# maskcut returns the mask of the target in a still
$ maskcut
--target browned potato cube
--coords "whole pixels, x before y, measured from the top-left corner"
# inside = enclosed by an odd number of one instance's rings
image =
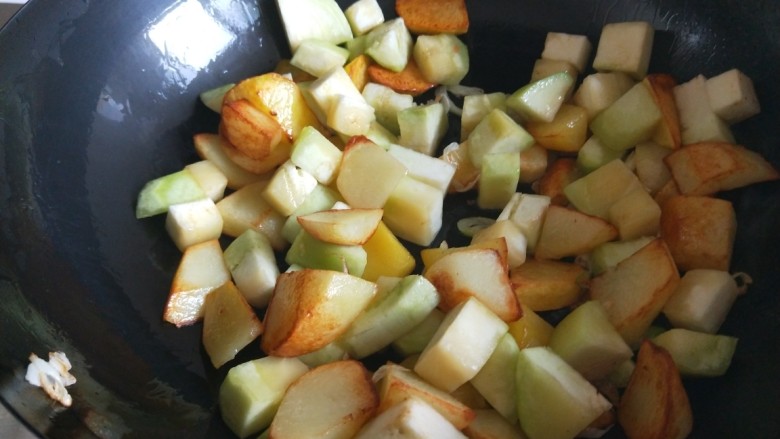
[[[388,363],[380,368],[374,376],[378,391],[380,403],[379,404],[378,413],[382,413],[391,407],[405,400],[415,398],[426,402],[457,428],[461,429],[465,427],[474,419],[475,415],[473,410],[458,400],[452,395],[436,387],[424,380],[411,370],[396,364]]]
[[[548,166],[547,170],[541,178],[535,182],[534,191],[539,194],[549,196],[553,205],[567,205],[568,201],[562,189],[575,180],[580,177],[576,162],[573,158],[563,157],[555,160]]]
[[[656,104],[661,112],[662,117],[654,135],[653,140],[659,144],[671,148],[679,148],[681,145],[681,138],[680,123],[676,103],[674,98],[673,89],[677,84],[675,80],[671,75],[665,74],[650,74],[643,80],[647,85]]]
[[[407,27],[412,33],[423,34],[434,34],[441,33],[462,34],[468,32],[469,22],[468,12],[464,0],[396,0],[396,11],[404,20]]]
[[[644,341],[640,347],[635,368],[618,409],[618,422],[629,437],[636,439],[680,439],[688,436],[692,430],[693,420],[689,399],[682,383],[679,372],[670,354],[664,349],[655,345],[649,341]]]
[[[244,154],[255,160],[262,160],[270,156],[272,151],[281,141],[283,133],[282,126],[272,117],[254,107],[247,99],[240,99],[235,101],[225,102],[222,107],[221,132],[233,146]]]
[[[229,281],[207,295],[203,306],[204,310],[202,338],[204,347],[214,367],[218,368],[234,358],[238,352],[259,336],[263,330],[263,326],[252,308],[232,281]]]
[[[760,155],[741,146],[725,142],[702,142],[684,146],[668,155],[664,159],[681,193],[689,195],[710,195],[722,190],[734,189],[756,183],[780,178],[780,173]]]
[[[730,201],[708,197],[679,195],[669,199],[662,205],[661,224],[661,235],[667,244],[679,269],[683,271],[699,268],[707,268],[728,271],[730,263],[737,224],[734,210]]]
[[[364,424],[370,420],[376,412],[379,404],[378,394],[370,373],[361,362],[353,360],[345,360],[329,363],[312,369],[301,376],[290,385],[282,399],[270,427],[268,437],[272,439],[305,439],[310,438],[333,439],[354,437]]]
[[[515,268],[510,271],[510,280],[515,293],[522,304],[535,311],[544,311],[557,309],[572,305],[579,300],[582,292],[580,282],[586,279],[585,269],[579,265],[561,261],[528,259],[525,263]]]
[[[433,88],[436,84],[425,79],[422,73],[412,57],[410,57],[404,69],[399,72],[395,72],[375,63],[366,66],[368,78],[373,82],[384,85],[399,93],[417,96]]]
[[[598,246],[618,237],[618,229],[603,219],[583,213],[574,209],[559,206],[551,205],[547,210],[542,229],[535,251],[535,256],[539,259],[556,259],[588,253]]]
[[[603,305],[611,323],[629,345],[634,346],[640,341],[680,282],[679,273],[668,248],[662,239],[655,239],[621,262],[613,269],[606,271],[591,280],[590,293],[592,299],[597,300]]]

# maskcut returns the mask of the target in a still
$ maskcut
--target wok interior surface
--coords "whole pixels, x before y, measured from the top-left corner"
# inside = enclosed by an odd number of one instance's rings
[[[213,371],[200,345],[200,325],[178,330],[160,319],[169,284],[180,254],[164,232],[164,217],[137,221],[132,214],[137,193],[147,180],[175,171],[197,159],[190,140],[196,132],[215,132],[218,118],[196,100],[199,92],[269,70],[289,52],[273,1],[199,0],[150,0],[91,2],[61,0],[30,2],[0,34],[0,298],[0,397],[31,429],[49,437],[172,437],[215,437],[230,434],[218,416],[215,394],[227,367]],[[510,92],[527,82],[548,30],[586,34],[594,44],[604,23],[648,19],[657,29],[651,71],[672,73],[681,83],[700,73],[710,77],[736,66],[755,81],[763,113],[733,128],[738,140],[780,167],[780,113],[777,74],[780,69],[780,11],[772,1],[692,0],[687,2],[566,0],[484,0],[468,2],[472,30],[464,38],[470,49],[472,71],[463,84]],[[739,227],[732,270],[748,272],[756,282],[738,301],[720,332],[740,338],[734,362],[724,378],[685,381],[694,410],[694,437],[779,437],[780,425],[775,406],[780,399],[778,372],[780,259],[776,246],[780,232],[780,184],[773,182],[723,194],[737,209]],[[55,349],[67,352],[79,382],[71,388],[74,406],[65,410],[23,380],[29,353],[44,356]],[[444,221],[450,225],[465,212],[462,204],[449,203]],[[260,354],[255,344],[230,365]],[[453,239],[458,230],[446,226],[440,238]],[[387,17],[392,14],[393,2],[382,2]],[[618,427],[609,436],[621,437]]]

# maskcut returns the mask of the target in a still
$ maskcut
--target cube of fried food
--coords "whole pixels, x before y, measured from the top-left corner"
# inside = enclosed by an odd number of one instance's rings
[[[734,209],[730,201],[708,197],[679,195],[669,199],[662,205],[661,222],[661,236],[667,244],[678,268],[683,271],[700,268],[705,268],[728,271],[731,259],[737,224]]]
[[[412,57],[410,58],[404,69],[399,72],[395,72],[375,63],[367,66],[367,75],[371,82],[377,83],[393,89],[397,93],[412,95],[417,96],[433,88],[436,84],[425,79],[417,64]]]
[[[592,49],[592,45],[586,36],[556,32],[548,32],[541,57],[548,60],[564,61],[571,64],[580,72],[585,71]]]
[[[611,23],[604,26],[601,33],[593,65],[597,71],[617,71],[626,73],[637,79],[643,78],[647,72],[649,64],[654,37],[654,30],[651,23],[640,21],[628,22]]]
[[[703,75],[699,75],[686,82],[673,87],[673,92],[680,124],[682,145],[705,141],[719,141],[734,142],[734,137],[728,124],[721,119],[713,110],[709,102],[707,87],[707,80]]]
[[[701,142],[684,146],[665,157],[664,161],[668,167],[681,193],[689,195],[709,195],[724,190],[734,189],[756,183],[780,178],[780,173],[759,154],[740,146],[725,142]]]
[[[680,147],[682,143],[679,115],[673,91],[678,82],[669,74],[648,74],[643,81],[648,87],[653,98],[661,113],[661,120],[654,134],[653,139],[655,142],[666,147],[675,149]]]
[[[738,69],[732,69],[706,80],[706,84],[710,104],[714,112],[722,119],[730,124],[734,124],[760,113],[760,105],[751,79]]]
[[[605,271],[590,281],[590,299],[598,300],[604,307],[610,321],[618,332],[630,346],[636,346],[661,312],[664,306],[677,287],[680,281],[679,273],[670,250],[662,239],[655,239],[622,261],[613,269]]]
[[[588,113],[588,117],[592,120],[595,116],[608,107],[632,87],[636,84],[633,79],[625,73],[619,72],[597,72],[584,77],[579,87],[573,97],[573,103],[586,109]]]
[[[566,186],[580,177],[580,174],[575,159],[568,157],[560,157],[550,163],[545,173],[534,184],[534,190],[536,193],[550,197],[552,204],[564,206],[568,204],[568,200],[563,190]]]
[[[519,300],[523,305],[535,311],[547,311],[561,308],[572,305],[580,298],[582,291],[580,282],[586,276],[585,269],[579,265],[562,261],[529,259],[523,264],[510,270],[510,279],[513,289]]]
[[[670,354],[664,349],[648,341],[643,341],[637,357],[636,367],[618,408],[618,422],[629,437],[636,438],[683,438],[688,436],[692,430],[693,418],[690,403],[678,370]]]
[[[403,18],[408,29],[414,34],[435,34],[439,33],[462,34],[467,33],[469,26],[468,12],[464,0],[396,0],[396,11],[401,18]]]

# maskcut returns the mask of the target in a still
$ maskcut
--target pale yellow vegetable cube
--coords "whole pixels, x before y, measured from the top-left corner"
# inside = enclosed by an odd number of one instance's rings
[[[407,147],[395,144],[390,144],[387,149],[388,153],[404,165],[407,169],[409,176],[440,190],[445,195],[455,172],[456,167],[444,160],[423,153]]]
[[[472,297],[450,311],[414,366],[414,371],[432,384],[446,391],[451,392],[475,376],[492,354],[500,339],[508,330],[508,325],[477,299]]]
[[[219,168],[215,164],[208,160],[202,160],[197,162],[186,165],[185,168],[198,183],[210,199],[216,202],[223,198],[225,189],[227,188],[228,179]]]
[[[354,208],[381,208],[385,204],[397,185],[407,174],[407,168],[384,149],[370,141],[356,140],[345,147],[342,162],[336,182],[337,189],[347,203]]]
[[[660,225],[661,209],[656,202],[648,192],[641,188],[633,191],[617,201],[609,208],[608,217],[609,221],[617,227],[621,240],[630,240],[646,236],[652,236],[658,233]]]
[[[554,327],[526,305],[521,304],[522,310],[522,318],[510,323],[508,333],[514,337],[517,344],[520,349],[536,346],[546,346],[552,334]]]
[[[176,245],[181,250],[195,244],[219,238],[222,232],[223,220],[221,215],[214,202],[210,198],[204,199],[170,206],[166,219],[166,229]]]
[[[334,68],[305,87],[300,87],[308,105],[316,115],[320,121],[326,121],[328,113],[335,100],[336,96],[343,95],[357,100],[364,99],[361,93],[355,85],[350,77],[342,66]]]
[[[426,246],[431,243],[442,226],[443,205],[444,194],[437,189],[406,174],[398,183],[389,195],[384,206],[384,222],[396,236],[419,245]]]
[[[618,72],[603,72],[589,75],[585,77],[573,97],[573,103],[583,108],[587,111],[589,119],[593,119],[596,115],[608,107],[634,85],[634,81],[629,76],[624,73]]]
[[[720,270],[704,269],[694,269],[686,272],[677,288],[665,305],[663,311],[666,316],[674,327],[686,329],[713,334],[717,332],[724,321],[738,295],[738,287],[736,282],[729,272]]]
[[[263,194],[267,186],[267,182],[260,181],[245,186],[229,195],[218,202],[217,206],[223,219],[223,234],[236,238],[248,229],[254,229],[264,234],[268,239],[274,249],[280,251],[288,245],[282,234],[282,228],[285,221],[284,217],[278,212],[264,199]]]
[[[711,108],[721,119],[730,124],[737,123],[759,113],[760,105],[751,79],[738,69],[731,69],[707,80],[706,86]]]
[[[297,166],[288,160],[278,168],[271,179],[263,192],[263,197],[276,211],[285,216],[292,214],[303,202],[308,195],[317,187],[318,182],[311,174]]]
[[[355,36],[364,34],[385,21],[384,15],[377,1],[378,0],[357,0],[345,10],[346,17]]]
[[[592,45],[586,36],[556,32],[549,32],[546,37],[544,48],[541,57],[544,59],[569,62],[572,65],[580,72],[584,71],[592,50]]]
[[[171,284],[170,292],[165,307],[163,319],[179,327],[193,324],[202,318],[205,299],[209,293],[230,280],[230,273],[224,262],[222,250],[218,239],[213,239],[185,248],[182,257]]]
[[[640,79],[646,75],[650,60],[654,37],[654,29],[650,23],[641,21],[623,22],[606,24],[602,30],[593,64],[594,69],[598,71],[616,71],[628,74],[636,79]]]
[[[674,87],[673,92],[680,122],[682,145],[706,141],[721,141],[734,143],[734,138],[728,126],[713,110],[709,103],[706,78],[701,74],[689,81]]]

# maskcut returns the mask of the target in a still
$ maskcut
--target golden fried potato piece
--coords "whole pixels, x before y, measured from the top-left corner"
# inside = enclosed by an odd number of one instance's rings
[[[529,308],[535,311],[547,311],[561,308],[575,304],[581,297],[582,289],[579,282],[586,275],[585,269],[577,264],[553,260],[545,260],[529,259],[523,264],[510,270],[510,281],[519,301]]]
[[[655,345],[649,341],[643,341],[639,351],[635,369],[618,409],[618,422],[630,438],[667,438],[672,439],[688,437],[692,429],[693,417],[688,397],[682,383],[679,372],[670,354],[664,349]]]
[[[230,102],[225,102],[222,107],[222,114],[220,130],[226,139],[238,150],[247,156],[255,160],[263,160],[270,156],[282,139],[283,131],[281,125],[272,117],[257,109],[246,98]]]
[[[567,185],[580,177],[575,160],[569,157],[560,157],[549,164],[546,171],[543,176],[534,183],[535,192],[539,194],[549,196],[553,204],[562,206],[568,204],[568,200],[562,189]]]
[[[673,89],[677,84],[676,80],[670,75],[666,74],[649,74],[644,80],[653,98],[661,113],[661,121],[658,126],[654,135],[653,140],[659,144],[674,149],[681,147],[681,131],[679,117],[675,100],[674,99]]]
[[[370,81],[387,86],[398,93],[408,94],[413,96],[417,96],[433,88],[436,84],[430,82],[425,79],[413,58],[410,58],[405,68],[399,72],[394,72],[377,64],[372,64],[368,66],[367,70]]]
[[[740,146],[725,142],[702,142],[687,145],[667,155],[664,159],[681,193],[688,195],[711,195],[720,191],[734,189],[765,181],[776,180],[780,177],[780,173],[767,161],[759,154]]]
[[[730,264],[737,225],[734,209],[730,201],[702,196],[681,196],[670,197],[662,206],[660,233],[668,245],[671,253],[679,269],[683,271],[699,268],[705,268],[728,271]]]
[[[454,34],[463,34],[467,32],[469,27],[469,21],[468,12],[464,0],[396,0],[396,11],[404,20],[407,27],[412,33],[423,34],[449,33]]]

